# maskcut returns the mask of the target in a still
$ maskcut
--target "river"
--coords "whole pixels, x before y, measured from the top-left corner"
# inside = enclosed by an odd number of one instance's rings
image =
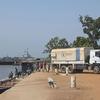
[[[7,79],[10,72],[13,71],[11,72],[15,73],[15,66],[20,72],[21,70],[21,66],[15,65],[0,65],[0,80]]]

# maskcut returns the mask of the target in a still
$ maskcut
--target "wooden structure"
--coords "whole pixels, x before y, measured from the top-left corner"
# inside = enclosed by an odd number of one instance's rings
[[[31,71],[33,71],[33,66],[34,68],[33,64],[36,62],[29,60],[31,61],[25,60],[21,62],[22,69],[23,70],[21,71],[26,73],[29,68]]]
[[[14,86],[17,82],[16,78],[14,77],[15,78],[2,80],[0,82],[0,94]]]

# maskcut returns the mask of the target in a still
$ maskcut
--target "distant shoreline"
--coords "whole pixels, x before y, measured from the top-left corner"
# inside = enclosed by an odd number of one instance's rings
[[[18,65],[20,64],[16,64],[13,62],[0,62],[0,65]]]

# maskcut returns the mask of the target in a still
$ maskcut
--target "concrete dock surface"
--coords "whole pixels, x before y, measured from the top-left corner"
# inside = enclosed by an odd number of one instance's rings
[[[100,75],[88,74],[77,74],[76,77],[77,83],[77,87],[75,89],[71,89],[70,86],[70,77],[71,75],[66,76],[60,75],[56,75],[55,73],[41,72],[35,72],[37,73],[33,73],[29,76],[23,79],[17,84],[12,88],[8,90],[2,94],[0,94],[0,100],[100,100],[100,94],[99,96],[100,90]],[[56,82],[57,86],[56,88],[49,88],[48,85],[48,77],[52,77]]]

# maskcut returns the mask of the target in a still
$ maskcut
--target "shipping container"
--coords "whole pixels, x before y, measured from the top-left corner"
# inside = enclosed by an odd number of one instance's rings
[[[69,67],[69,70],[70,68],[71,72],[76,71],[83,71],[84,66],[87,62],[88,64],[88,59],[90,54],[90,50],[94,48],[91,47],[84,47],[80,48],[72,48],[58,49],[53,49],[51,52],[51,62],[52,66],[53,66],[61,68],[66,67],[64,68]]]

